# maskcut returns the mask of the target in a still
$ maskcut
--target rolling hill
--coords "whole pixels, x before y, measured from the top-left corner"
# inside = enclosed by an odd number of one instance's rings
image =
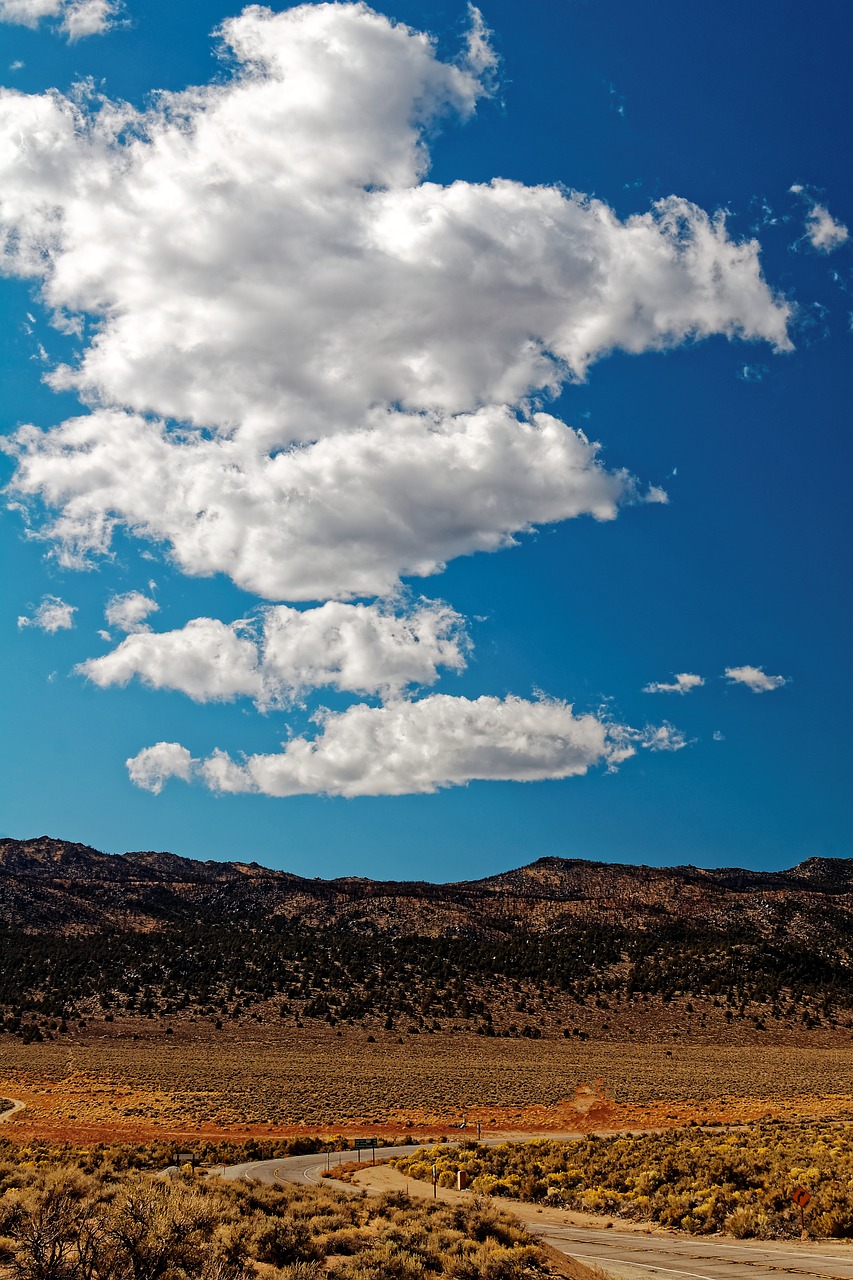
[[[812,858],[787,871],[766,874],[738,869],[650,868],[549,857],[486,879],[445,884],[305,878],[244,862],[195,861],[156,851],[108,855],[79,844],[41,837],[0,841],[0,1004],[6,1033],[33,1039],[87,1032],[157,1034],[181,1025],[198,1029],[322,1023],[409,1035],[473,1030],[485,1035],[710,1040],[849,1040],[853,1022],[853,860]]]

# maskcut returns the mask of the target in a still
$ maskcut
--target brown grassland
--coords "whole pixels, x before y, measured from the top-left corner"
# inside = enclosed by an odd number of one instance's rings
[[[503,1040],[471,1036],[399,1038],[390,1034],[303,1028],[273,1033],[188,1035],[179,1026],[173,1035],[136,1038],[90,1024],[86,1031],[58,1041],[25,1045],[10,1037],[0,1039],[0,1095],[26,1104],[2,1128],[6,1139],[73,1143],[264,1139],[288,1135],[375,1134],[381,1137],[442,1138],[465,1120],[470,1134],[480,1122],[484,1136],[514,1133],[562,1133],[738,1123],[765,1118],[853,1119],[853,1047],[723,1046],[595,1042]]]

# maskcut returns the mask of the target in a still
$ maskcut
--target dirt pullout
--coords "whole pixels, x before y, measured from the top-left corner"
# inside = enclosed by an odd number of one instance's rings
[[[514,1216],[530,1228],[549,1226],[570,1226],[587,1230],[609,1230],[614,1222],[606,1216],[561,1209],[542,1207],[505,1197],[489,1196],[489,1203]],[[431,1199],[433,1195],[433,1184],[409,1177],[388,1163],[379,1163],[375,1167],[370,1165],[352,1169],[347,1178],[349,1185],[371,1192],[402,1191],[414,1199]],[[619,1219],[619,1230],[647,1236],[651,1235],[672,1236],[670,1231],[648,1223],[641,1224]],[[472,1191],[460,1191],[436,1186],[436,1199],[455,1204],[471,1203]],[[323,1178],[333,1185],[338,1180],[332,1175]]]
[[[0,1123],[7,1122],[15,1115],[25,1109],[25,1103],[21,1100],[10,1098],[3,1098],[2,1101],[9,1104],[0,1114]]]
[[[531,1230],[546,1223],[559,1226],[569,1225],[586,1228],[606,1229],[611,1223],[599,1216],[552,1209],[538,1209],[534,1206],[501,1197],[489,1197],[489,1203],[512,1215]],[[374,1194],[390,1191],[404,1191],[411,1197],[422,1199],[432,1198],[432,1185],[408,1178],[390,1164],[380,1164],[353,1170],[347,1184]],[[604,1273],[599,1269],[593,1269],[537,1239],[537,1244],[546,1257],[551,1274],[573,1280],[602,1280]],[[471,1200],[471,1192],[460,1192],[436,1186],[436,1198],[446,1202],[460,1204]],[[627,1226],[620,1221],[620,1229],[633,1230],[640,1234],[655,1234],[649,1228],[631,1224]],[[333,1186],[337,1180],[329,1176],[328,1182]]]

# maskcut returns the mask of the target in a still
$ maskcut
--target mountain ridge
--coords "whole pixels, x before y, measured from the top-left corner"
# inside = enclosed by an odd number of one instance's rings
[[[159,850],[131,850],[120,853],[108,853],[82,843],[44,835],[30,838],[0,837],[0,868],[7,867],[11,857],[25,857],[30,866],[95,860],[102,865],[111,864],[140,865],[155,868],[219,870],[221,874],[234,871],[288,879],[308,884],[319,882],[339,884],[406,885],[441,888],[485,886],[506,881],[511,877],[541,869],[589,868],[658,876],[696,876],[724,882],[728,877],[765,884],[817,879],[829,880],[845,871],[844,885],[853,888],[853,858],[809,857],[790,868],[767,872],[737,867],[705,868],[689,863],[666,866],[612,862],[596,859],[543,855],[516,868],[468,880],[435,881],[413,880],[383,880],[353,875],[334,877],[307,877],[242,859],[198,859]]]
[[[703,919],[707,926],[726,932],[743,926],[770,938],[784,926],[814,937],[827,910],[848,916],[853,927],[853,859],[809,858],[788,870],[763,872],[739,868],[657,867],[548,856],[492,876],[439,883],[414,880],[375,880],[363,877],[310,878],[243,860],[196,860],[157,850],[107,854],[80,843],[44,836],[24,840],[0,839],[0,921],[34,930],[95,929],[137,921],[140,930],[181,919],[201,923],[220,917],[268,915],[328,926],[330,912],[344,924],[356,918],[383,932],[441,933],[560,929],[581,921],[638,928]]]
[[[786,871],[633,866],[550,856],[482,879],[444,883],[307,878],[247,861],[199,861],[153,850],[108,855],[77,843],[39,837],[0,840],[0,1028],[27,1041],[82,1034],[151,1036],[168,1032],[167,1019],[200,1033],[230,1025],[254,1035],[259,1027],[371,1027],[375,1034],[473,1032],[483,1035],[684,1038],[713,1043],[815,1040],[833,1044],[853,1034],[853,861],[811,858]]]

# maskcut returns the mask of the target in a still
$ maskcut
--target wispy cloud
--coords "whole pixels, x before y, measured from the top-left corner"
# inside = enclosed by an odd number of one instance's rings
[[[737,372],[737,377],[742,381],[749,383],[754,383],[761,382],[768,372],[767,366],[760,364],[744,364]]]
[[[689,673],[680,673],[673,676],[672,682],[654,682],[645,686],[643,692],[650,693],[685,694],[696,688],[703,686],[705,682],[703,677],[697,674]]]
[[[35,28],[45,21],[67,37],[70,43],[88,36],[103,34],[115,24],[120,7],[118,0],[0,0],[0,22]]]
[[[105,611],[105,618],[110,626],[127,633],[135,633],[149,630],[146,619],[150,614],[159,610],[159,606],[155,600],[138,591],[114,595],[108,602]]]
[[[820,253],[829,253],[838,248],[848,240],[849,234],[847,226],[833,218],[825,205],[817,200],[807,187],[802,184],[796,183],[789,188],[790,192],[809,206],[805,218],[805,240]]]
[[[842,223],[835,220],[823,205],[816,204],[806,218],[806,235],[812,247],[823,253],[828,253],[839,247],[847,241],[849,237],[848,228]]]
[[[763,693],[779,689],[788,683],[788,678],[780,675],[767,675],[761,667],[746,665],[745,666],[725,668],[725,677],[730,683],[743,685],[749,688],[755,693]]]
[[[46,595],[35,609],[32,614],[19,616],[17,622],[18,628],[34,627],[50,634],[63,630],[73,629],[74,623],[74,615],[78,608],[63,601],[60,597],[53,595]]]

